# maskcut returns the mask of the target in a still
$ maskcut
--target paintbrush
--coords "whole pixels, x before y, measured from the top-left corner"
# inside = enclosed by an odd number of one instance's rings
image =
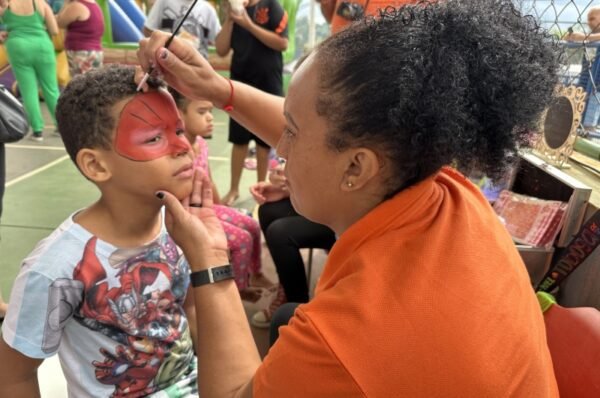
[[[164,47],[168,49],[172,41],[179,31],[185,21],[196,4],[198,0],[194,0],[193,2],[171,35],[166,42]],[[149,77],[153,70],[151,66],[148,71],[144,75],[137,88],[136,91],[140,91],[145,83],[146,83]]]

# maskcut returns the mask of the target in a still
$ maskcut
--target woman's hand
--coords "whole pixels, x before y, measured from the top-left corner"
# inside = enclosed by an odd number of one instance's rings
[[[250,187],[250,192],[255,200],[259,205],[270,202],[275,202],[283,199],[289,197],[289,191],[280,187],[276,186],[269,182],[262,181]]]
[[[169,233],[176,243],[183,251],[193,271],[199,271],[217,265],[222,265],[228,263],[228,248],[226,236],[221,224],[213,208],[212,185],[207,175],[197,170],[193,182],[193,187],[191,195],[180,202],[172,193],[162,191],[157,193],[157,197],[161,198],[165,205],[166,209],[165,224]]]
[[[140,41],[137,56],[144,71],[152,70],[156,73],[160,73],[165,81],[186,97],[193,99],[204,99],[213,101],[218,108],[226,104],[230,96],[230,86],[225,78],[217,74],[205,58],[185,40],[175,37],[170,44],[168,50],[164,47],[171,34],[155,30],[149,38],[145,38]]]

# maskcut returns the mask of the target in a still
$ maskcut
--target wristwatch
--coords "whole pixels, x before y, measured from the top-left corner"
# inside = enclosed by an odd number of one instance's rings
[[[225,280],[234,278],[232,265],[228,264],[220,266],[212,267],[205,270],[190,273],[191,285],[194,287],[198,287],[207,284],[211,284]]]

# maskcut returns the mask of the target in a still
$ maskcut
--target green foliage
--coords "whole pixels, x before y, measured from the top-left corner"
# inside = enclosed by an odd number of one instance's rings
[[[296,41],[295,39],[296,17],[300,4],[302,0],[279,0],[288,15],[288,46],[287,50],[283,53],[283,57],[284,63],[288,63],[294,59],[295,53],[295,45]]]

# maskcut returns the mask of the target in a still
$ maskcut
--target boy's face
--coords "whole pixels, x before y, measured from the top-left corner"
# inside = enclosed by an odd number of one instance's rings
[[[156,92],[141,93],[117,103],[113,109],[117,124],[113,138],[113,147],[105,158],[112,172],[111,185],[115,190],[124,194],[135,194],[155,202],[154,193],[158,190],[165,190],[182,199],[190,194],[194,172],[192,149],[183,132],[183,124],[172,98],[166,91],[155,91]]]
[[[183,124],[179,117],[172,97],[163,91],[155,91],[136,95],[122,109],[119,119],[114,141],[114,148],[117,153],[131,160],[138,161],[147,161],[154,160],[167,155],[175,156],[179,153],[191,150],[190,146],[184,135]]]
[[[200,136],[204,138],[210,137],[212,135],[213,127],[213,119],[212,110],[213,106],[212,102],[203,100],[194,100],[190,101],[186,101],[185,109],[182,110],[182,116],[184,121],[186,132],[191,136]]]

